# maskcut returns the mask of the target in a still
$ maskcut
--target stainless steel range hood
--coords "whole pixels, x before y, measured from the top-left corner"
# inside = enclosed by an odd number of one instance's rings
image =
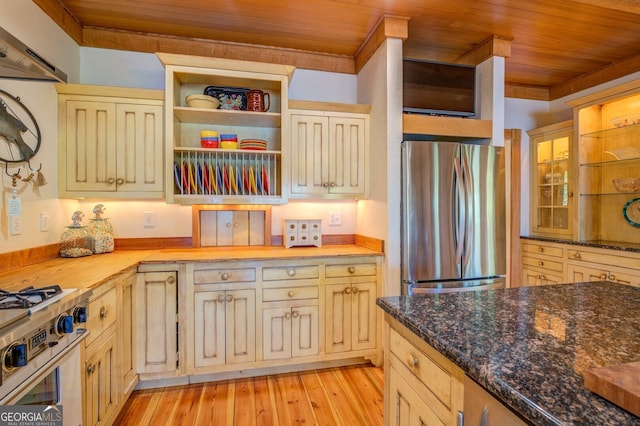
[[[62,71],[47,61],[41,56],[9,33],[0,26],[0,78],[42,81],[67,82],[67,75]]]

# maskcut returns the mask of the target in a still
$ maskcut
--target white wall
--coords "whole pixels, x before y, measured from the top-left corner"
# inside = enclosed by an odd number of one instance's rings
[[[5,164],[1,162],[2,196],[0,200],[0,253],[9,252],[31,247],[36,247],[58,242],[65,225],[70,223],[70,218],[77,205],[75,201],[57,199],[58,173],[57,161],[58,155],[57,144],[58,138],[57,95],[53,84],[48,82],[34,82],[0,79],[0,88],[13,96],[20,98],[22,102],[31,112],[36,120],[41,133],[41,147],[32,160],[32,167],[36,168],[42,163],[42,172],[49,184],[37,188],[31,183],[18,182],[16,189],[22,202],[22,234],[9,236],[7,204],[7,200],[11,193],[11,179],[5,174]],[[0,26],[6,30],[66,73],[69,81],[77,81],[79,73],[78,45],[31,1],[17,0],[2,0],[0,15]],[[51,231],[40,233],[39,218],[41,211],[50,215]],[[24,178],[29,174],[25,163],[13,163],[7,166],[9,175],[19,171]]]

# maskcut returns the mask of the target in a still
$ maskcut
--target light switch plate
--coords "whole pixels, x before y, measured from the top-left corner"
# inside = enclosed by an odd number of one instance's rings
[[[154,228],[155,226],[155,212],[151,211],[145,211],[143,214],[143,224],[144,228]]]
[[[18,235],[22,233],[22,220],[21,216],[10,216],[9,219],[10,235]]]

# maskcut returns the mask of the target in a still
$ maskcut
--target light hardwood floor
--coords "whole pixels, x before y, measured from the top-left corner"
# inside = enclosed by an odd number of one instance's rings
[[[259,425],[383,425],[383,369],[368,365],[361,365],[293,373],[155,389],[134,391],[126,403],[116,421],[115,425]]]

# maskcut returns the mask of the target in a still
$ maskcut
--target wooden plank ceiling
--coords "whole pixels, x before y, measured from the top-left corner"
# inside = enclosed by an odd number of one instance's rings
[[[507,95],[518,97],[552,100],[618,77],[640,70],[640,1],[631,0],[294,0],[33,0],[81,45],[135,51],[180,53],[286,63],[302,68],[341,72],[356,72],[355,58],[369,36],[384,16],[408,18],[408,36],[404,42],[404,56],[443,62],[461,62],[476,46],[493,37],[511,41],[511,50],[506,62]]]

